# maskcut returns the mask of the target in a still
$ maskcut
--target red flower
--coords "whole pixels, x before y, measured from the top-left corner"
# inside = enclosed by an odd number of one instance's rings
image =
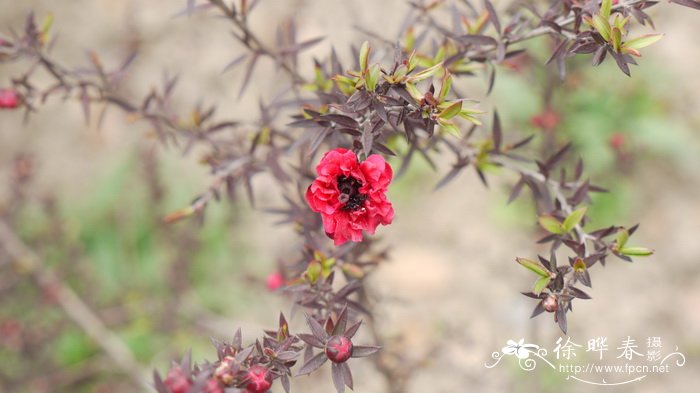
[[[7,88],[2,88],[0,91],[0,109],[4,109],[7,108],[11,109],[16,108],[19,104],[19,96],[17,92],[13,89]]]
[[[305,192],[307,201],[313,211],[321,213],[326,234],[334,240],[335,245],[341,245],[349,240],[359,242],[363,239],[363,230],[373,235],[378,224],[387,225],[393,221],[394,211],[385,194],[393,175],[392,169],[382,156],[372,155],[359,164],[356,154],[346,149],[338,148],[326,153],[316,168],[318,176]]]

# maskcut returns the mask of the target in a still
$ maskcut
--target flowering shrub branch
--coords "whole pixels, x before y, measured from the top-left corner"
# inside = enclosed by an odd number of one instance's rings
[[[644,48],[662,38],[657,34],[627,38],[631,23],[653,24],[646,10],[657,3],[648,1],[560,1],[522,5],[500,12],[489,0],[477,5],[465,0],[448,9],[454,20],[452,28],[441,24],[445,0],[411,3],[412,9],[398,42],[371,34],[373,41],[394,50],[391,62],[380,62],[368,41],[353,51],[358,59],[348,72],[333,50],[325,61],[316,59],[312,79],[296,66],[298,55],[322,39],[297,42],[293,28],[281,32],[275,48],[264,44],[246,22],[258,1],[188,0],[185,13],[217,12],[232,23],[234,37],[247,50],[224,68],[229,69],[247,63],[239,94],[245,93],[260,58],[270,59],[289,76],[291,92],[260,105],[260,120],[251,124],[215,118],[216,108],[195,107],[184,117],[171,102],[178,78],[165,78],[162,86],[136,102],[120,94],[119,86],[135,54],[111,71],[104,66],[95,52],[88,56],[90,70],[75,70],[61,64],[49,54],[53,44],[50,17],[40,27],[30,14],[21,35],[0,38],[0,61],[26,61],[26,72],[12,79],[12,87],[0,89],[0,107],[35,112],[51,95],[79,101],[89,123],[93,106],[99,106],[101,119],[108,107],[115,107],[151,125],[162,143],[188,152],[197,143],[208,149],[204,160],[214,176],[210,187],[186,206],[164,217],[168,223],[194,216],[203,219],[207,205],[225,195],[234,200],[242,189],[252,205],[256,197],[252,177],[267,172],[278,184],[286,206],[267,210],[295,228],[301,237],[298,255],[287,259],[281,278],[270,284],[292,297],[295,307],[305,309],[308,332],[292,333],[283,314],[277,328],[245,346],[239,330],[231,343],[216,342],[218,359],[195,366],[187,356],[163,377],[155,373],[155,388],[161,393],[245,391],[251,393],[267,392],[277,379],[288,393],[291,377],[313,373],[330,359],[333,382],[339,393],[354,385],[348,359],[375,354],[380,346],[359,346],[352,341],[364,318],[371,318],[372,310],[364,295],[365,278],[388,257],[373,236],[378,225],[390,225],[396,213],[385,195],[395,174],[401,177],[417,154],[436,167],[433,159],[443,154],[455,157],[453,167],[436,184],[436,188],[445,187],[467,168],[472,168],[486,186],[493,168],[503,168],[519,176],[508,201],[516,199],[525,188],[530,190],[538,212],[538,222],[547,235],[538,242],[551,244],[549,256],[515,260],[537,276],[533,289],[523,294],[539,300],[532,316],[549,311],[564,333],[567,329],[567,314],[574,299],[591,298],[575,285],[591,286],[590,268],[613,255],[624,260],[653,253],[650,249],[628,246],[628,240],[638,227],[613,226],[590,231],[587,213],[591,192],[606,191],[583,179],[584,167],[580,160],[568,173],[570,143],[537,157],[526,148],[535,139],[503,128],[495,110],[489,131],[482,124],[482,111],[456,88],[459,79],[485,73],[489,93],[496,78],[496,65],[517,58],[525,49],[512,46],[539,36],[551,35],[554,49],[548,62],[556,62],[561,79],[565,77],[567,58],[590,53],[596,66],[609,55],[627,76]],[[40,68],[53,77],[51,86],[39,86],[33,77]],[[563,246],[569,251],[568,264],[557,264],[556,251]],[[698,9],[694,0],[674,1]],[[395,171],[385,157],[399,163]],[[379,367],[389,377],[397,372]],[[290,114],[286,107],[291,100],[295,108]]]

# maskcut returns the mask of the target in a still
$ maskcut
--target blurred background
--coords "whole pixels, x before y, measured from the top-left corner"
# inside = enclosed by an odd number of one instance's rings
[[[291,304],[266,289],[265,281],[285,255],[296,251],[294,235],[261,211],[253,211],[246,201],[210,205],[204,225],[189,221],[165,226],[160,219],[170,211],[185,206],[212,181],[195,151],[185,156],[179,150],[160,147],[145,123],[134,122],[116,110],[107,112],[103,127],[84,123],[79,102],[52,100],[24,123],[21,111],[0,111],[0,213],[11,218],[17,232],[61,282],[74,290],[146,370],[161,369],[191,349],[195,360],[216,357],[208,337],[228,339],[239,326],[248,339],[276,324],[278,310],[287,311]],[[606,267],[593,269],[593,300],[577,302],[568,322],[571,340],[584,346],[589,338],[606,335],[613,355],[623,338],[631,336],[644,351],[647,337],[661,336],[665,354],[676,348],[686,356],[686,365],[667,374],[651,374],[641,382],[615,387],[616,391],[687,391],[700,382],[697,371],[700,360],[700,180],[700,91],[699,13],[666,3],[649,12],[665,38],[648,49],[628,79],[610,61],[592,70],[588,58],[573,61],[563,86],[542,65],[552,51],[548,39],[533,40],[530,55],[499,65],[494,94],[484,98],[486,82],[479,76],[459,86],[466,95],[483,101],[485,110],[497,106],[506,127],[573,142],[594,182],[612,191],[597,197],[591,209],[593,226],[642,224],[633,242],[657,250],[654,256],[629,263],[610,259]],[[515,256],[531,257],[547,249],[534,243],[539,235],[528,197],[506,206],[511,175],[491,175],[492,186],[486,190],[473,172],[466,171],[446,187],[429,193],[439,177],[424,162],[415,161],[407,175],[395,181],[389,193],[398,216],[393,225],[378,230],[391,250],[391,259],[373,278],[379,328],[388,340],[406,346],[405,361],[418,365],[407,385],[409,392],[510,391],[578,392],[596,389],[541,367],[526,373],[510,357],[491,370],[483,367],[510,339],[523,339],[551,350],[561,333],[548,314],[529,321],[534,302],[518,293],[530,289],[533,276],[513,262]],[[287,78],[266,62],[261,62],[244,97],[237,99],[244,68],[222,73],[223,66],[243,51],[230,35],[228,24],[209,13],[175,18],[186,2],[159,0],[0,1],[0,30],[21,30],[27,13],[53,14],[58,41],[53,55],[68,67],[86,64],[86,50],[98,51],[105,64],[118,64],[133,50],[140,52],[123,85],[130,95],[142,98],[164,73],[181,74],[175,100],[186,109],[198,103],[220,103],[218,116],[246,120],[256,117],[258,99],[270,100]],[[40,286],[0,252],[0,392],[114,392],[148,390],[135,385],[57,303],[50,286]],[[299,41],[323,35],[327,38],[302,58],[301,69],[311,70],[312,56],[325,57],[333,44],[346,64],[352,61],[349,46],[369,38],[357,26],[394,38],[409,7],[404,1],[263,0],[250,22],[262,39],[272,43],[276,28],[291,17],[297,22]],[[370,360],[354,360],[357,393],[389,391]],[[327,370],[295,381],[297,389],[313,392],[334,391]],[[23,69],[21,64],[0,64],[0,88]],[[262,192],[261,207],[273,207],[277,199]],[[270,184],[261,175],[255,185],[264,189]],[[580,351],[581,363],[591,355]],[[445,174],[450,162],[440,163]]]

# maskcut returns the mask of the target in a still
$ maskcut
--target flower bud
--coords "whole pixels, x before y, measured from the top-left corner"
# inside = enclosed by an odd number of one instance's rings
[[[270,388],[272,384],[272,375],[269,369],[261,365],[254,365],[249,368],[246,376],[247,382],[246,388],[248,393],[262,393],[267,392]]]
[[[234,380],[234,374],[231,368],[234,358],[230,356],[226,356],[221,362],[214,372],[214,376],[225,385],[230,385]]]
[[[215,379],[209,379],[203,389],[203,393],[224,393],[224,389],[218,381],[218,380],[214,378]]]
[[[353,350],[353,345],[350,339],[344,336],[332,336],[327,342],[325,348],[325,353],[329,360],[335,363],[342,363],[346,361],[351,357]]]
[[[558,308],[558,300],[556,295],[551,294],[544,299],[543,298],[542,304],[544,309],[548,312],[555,312]]]
[[[171,393],[187,393],[189,390],[192,384],[184,371],[180,366],[173,366],[168,373],[168,374],[163,383],[167,386]]]
[[[12,109],[16,108],[19,104],[19,95],[15,89],[9,88],[2,88],[0,91],[0,109]]]
[[[280,272],[274,272],[269,275],[266,279],[266,286],[268,290],[268,291],[273,292],[278,289],[284,285],[284,278]]]

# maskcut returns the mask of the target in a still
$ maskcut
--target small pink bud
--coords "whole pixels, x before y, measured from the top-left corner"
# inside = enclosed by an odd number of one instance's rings
[[[348,360],[352,356],[353,348],[353,344],[350,339],[344,336],[333,336],[327,341],[325,349],[325,353],[329,360],[335,363],[342,363]]]
[[[15,89],[9,88],[2,88],[0,91],[0,109],[11,109],[16,108],[19,104],[19,95]]]
[[[248,381],[246,387],[247,393],[263,393],[267,392],[270,388],[272,384],[272,376],[269,369],[261,365],[252,365],[248,370],[246,377]]]
[[[272,292],[278,289],[284,285],[285,281],[283,275],[279,272],[274,272],[274,273],[269,274],[266,280],[266,286],[269,291]]]
[[[546,109],[546,110],[539,114],[532,117],[531,122],[533,126],[546,130],[550,130],[556,127],[560,122],[560,118],[557,113],[550,109]]]
[[[624,134],[620,133],[614,133],[610,138],[609,142],[612,148],[616,150],[620,150],[623,146],[625,143],[625,138]]]
[[[219,382],[215,379],[209,379],[206,384],[203,390],[203,393],[224,393],[224,389]]]
[[[187,377],[185,373],[180,366],[174,366],[169,372],[164,382],[164,383],[172,393],[187,393],[191,386],[191,381]]]
[[[550,294],[549,296],[545,298],[542,302],[543,308],[548,312],[555,312],[558,308],[558,300],[556,296]]]

